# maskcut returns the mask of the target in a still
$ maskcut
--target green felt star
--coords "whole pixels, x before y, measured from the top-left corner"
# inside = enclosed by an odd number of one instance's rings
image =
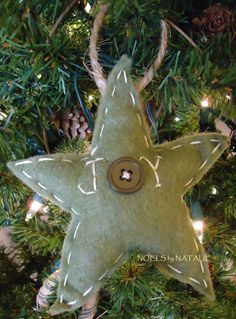
[[[198,291],[213,300],[214,294],[203,247],[195,234],[187,208],[183,200],[183,194],[201,179],[226,148],[228,143],[227,138],[218,134],[197,134],[158,146],[153,146],[149,138],[142,113],[139,98],[130,75],[131,60],[124,55],[112,71],[108,79],[107,88],[100,105],[90,152],[82,156],[75,154],[58,154],[35,157],[7,164],[9,168],[32,189],[73,215],[63,246],[61,271],[58,292],[58,298],[50,310],[52,314],[73,310],[81,306],[127,258],[131,250],[138,248],[145,253],[166,257],[165,261],[156,263],[159,269],[183,282],[190,284]],[[131,158],[138,162],[144,173],[144,183],[138,191],[129,194],[119,193],[112,188],[107,177],[110,164],[121,157]],[[122,172],[121,178],[129,180],[130,176],[129,172]],[[176,256],[183,256],[179,260]]]

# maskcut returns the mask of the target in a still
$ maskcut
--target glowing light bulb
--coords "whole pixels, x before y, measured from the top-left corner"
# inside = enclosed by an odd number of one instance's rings
[[[89,95],[88,98],[89,101],[95,100],[94,99],[93,95]]]
[[[205,108],[209,106],[209,99],[208,98],[204,98],[201,103],[202,107],[206,107]]]
[[[85,10],[88,14],[91,10],[91,5],[89,3],[88,1],[85,7]]]
[[[6,118],[7,116],[4,112],[0,111],[0,120],[2,120]]]
[[[217,189],[214,187],[212,187],[212,194],[215,195],[218,193]]]
[[[203,239],[204,227],[204,222],[201,220],[193,220],[192,223],[196,234],[200,242],[202,243]]]
[[[177,122],[181,121],[179,120],[181,119],[177,116],[173,119]]]
[[[41,196],[37,194],[33,196],[33,199],[30,204],[29,210],[27,212],[25,220],[27,221],[31,219],[40,209],[43,205],[43,200]]]

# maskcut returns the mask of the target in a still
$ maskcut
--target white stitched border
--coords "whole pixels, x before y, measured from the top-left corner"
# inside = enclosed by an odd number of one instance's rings
[[[122,72],[122,70],[118,73],[117,78],[118,81]]]
[[[39,183],[37,183],[39,187],[43,188],[44,190],[48,190],[47,189],[45,186],[38,182]]]
[[[221,145],[220,143],[213,149],[212,154],[214,154],[216,152]]]
[[[69,265],[71,257],[72,252],[70,252],[67,259],[67,264]]]
[[[91,286],[88,290],[83,293],[83,296],[85,296],[90,293],[93,288],[93,286]]]
[[[190,280],[198,284],[201,284],[199,281],[191,277],[189,277]]]
[[[28,174],[28,173],[23,170],[22,172],[24,175],[30,179],[32,179],[32,176]]]
[[[17,166],[27,164],[29,164],[33,162],[30,160],[26,160],[24,161],[18,162],[14,165]]]
[[[73,163],[73,161],[68,159],[62,159],[62,163],[63,162]]]
[[[105,159],[103,158],[96,158],[96,159],[89,161],[85,163],[86,165],[86,166],[92,163],[99,161],[103,161]]]
[[[190,184],[191,184],[191,183],[193,180],[193,178],[192,178],[184,185],[187,186]]]
[[[114,85],[111,96],[113,97],[115,93],[116,89],[116,86]]]
[[[64,280],[64,288],[66,286],[68,278],[68,273],[67,273]]]
[[[103,124],[101,128],[100,134],[100,138],[101,138],[103,133],[104,127],[105,124]]]
[[[71,206],[71,210],[74,214],[79,215],[81,215],[72,207]]]
[[[199,249],[198,244],[195,238],[194,237],[194,242],[198,253]]]
[[[113,263],[114,264],[118,262],[123,255],[124,253],[123,251],[116,259]]]
[[[44,161],[54,161],[54,159],[52,158],[39,158],[38,160],[39,162]]]
[[[57,200],[62,203],[64,203],[64,201],[57,196],[58,195],[53,194],[53,197]]]
[[[87,192],[82,189],[80,185],[81,184],[77,185],[77,187],[82,193],[86,195],[90,195],[95,193],[97,192],[93,191]]]
[[[199,169],[200,170],[207,164],[208,160],[205,160],[202,164]]]
[[[101,280],[107,275],[108,271],[107,269],[98,279],[100,281]]]
[[[180,274],[182,273],[182,272],[169,264],[166,265],[174,271]]]
[[[127,77],[126,72],[127,71],[123,70],[124,80],[127,85]]]
[[[73,239],[75,239],[80,225],[80,222],[79,222],[76,227],[73,237]]]
[[[91,156],[93,156],[95,153],[98,147],[99,146],[97,146],[93,148],[91,152]]]
[[[183,146],[180,144],[181,145],[177,145],[171,148],[171,150],[174,150],[179,148]]]
[[[133,106],[135,106],[135,99],[133,93],[131,91],[129,92],[131,97]]]
[[[201,268],[202,273],[204,273],[204,268],[203,264],[201,260],[199,260]]]
[[[140,116],[137,112],[137,116],[140,124],[142,127],[142,121]]]
[[[71,306],[76,304],[78,301],[74,300],[75,301],[67,302],[67,305]]]
[[[147,137],[144,135],[144,139],[147,147],[149,148],[149,145]]]

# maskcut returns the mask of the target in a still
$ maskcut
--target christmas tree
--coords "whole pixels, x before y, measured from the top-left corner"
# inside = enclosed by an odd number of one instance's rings
[[[0,153],[1,157],[0,212],[0,257],[1,283],[0,319],[49,318],[48,308],[55,301],[62,246],[70,220],[70,214],[34,192],[19,180],[8,170],[6,163],[38,155],[74,152],[81,154],[90,146],[100,98],[100,93],[94,81],[91,62],[88,51],[91,32],[95,16],[101,9],[102,4],[109,4],[105,17],[101,24],[98,61],[106,77],[124,53],[133,60],[132,79],[142,78],[147,68],[160,57],[153,79],[142,92],[143,108],[152,143],[159,145],[195,133],[220,131],[231,138],[230,147],[201,181],[186,193],[184,199],[190,209],[192,224],[207,253],[210,274],[213,281],[216,297],[215,302],[210,302],[191,287],[159,272],[157,265],[157,256],[141,255],[136,251],[107,281],[100,291],[98,305],[96,298],[83,308],[83,318],[93,318],[92,313],[96,311],[94,318],[120,318],[125,319],[164,318],[236,318],[236,271],[235,267],[236,247],[235,225],[236,209],[235,186],[236,174],[235,147],[236,125],[235,90],[236,70],[235,13],[236,7],[234,1],[218,1],[160,0],[71,1],[25,0],[13,1],[7,0],[1,4],[0,53]],[[79,318],[80,310],[60,314],[54,318]],[[163,27],[167,31],[163,37]],[[93,311],[85,312],[93,306]]]

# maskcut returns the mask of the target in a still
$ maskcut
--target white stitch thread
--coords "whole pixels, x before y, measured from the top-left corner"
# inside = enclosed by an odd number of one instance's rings
[[[182,273],[182,272],[169,264],[166,265],[174,271],[180,274]]]
[[[105,114],[107,114],[108,110],[108,108],[105,109]]]
[[[38,187],[39,186],[45,190],[47,190],[47,188],[45,186],[38,182],[37,185],[38,183]]]
[[[62,305],[63,301],[63,293],[60,297],[60,302]]]
[[[108,271],[107,269],[98,279],[100,281],[101,280],[107,275]]]
[[[111,96],[112,94],[112,98],[114,95],[116,90],[116,86],[114,84],[114,86]]]
[[[114,264],[118,262],[123,255],[124,253],[123,251],[116,259],[113,263]]]
[[[171,148],[172,150],[182,147],[182,145],[177,145]]]
[[[142,127],[142,123],[140,115],[137,113],[137,116],[140,124]]]
[[[64,286],[65,288],[68,278],[68,273],[67,273],[64,280]]]
[[[201,141],[194,141],[189,144],[195,145],[193,144],[201,144]]]
[[[99,146],[97,146],[93,148],[91,152],[91,156],[93,156],[95,153],[98,147]]]
[[[39,162],[44,161],[54,161],[54,159],[52,158],[39,158],[38,160]]]
[[[101,128],[100,135],[100,139],[102,136],[104,128],[104,123]]]
[[[122,72],[122,70],[118,73],[117,78],[118,81]]]
[[[85,296],[90,293],[93,288],[93,286],[91,286],[88,290],[83,293],[83,296]]]
[[[81,215],[72,207],[71,206],[71,210],[74,214],[79,215]]]
[[[76,227],[74,234],[73,239],[75,239],[80,225],[80,221]]]
[[[32,179],[32,176],[28,174],[28,173],[23,170],[22,172],[24,175],[30,179]]]
[[[161,157],[162,156],[156,156],[157,158],[155,165],[155,166],[146,158],[143,156],[139,158],[140,160],[144,159],[149,165],[152,169],[154,173],[156,179],[156,183],[155,187],[161,187],[160,180],[156,170],[158,169],[156,168],[158,168]]]
[[[68,159],[62,159],[62,163],[63,162],[73,163],[73,161]]]
[[[193,178],[192,178],[184,185],[187,186],[193,181]]]
[[[221,145],[220,143],[213,149],[212,154],[214,154]]]
[[[215,139],[210,139],[211,142],[219,143],[219,140]]]
[[[123,72],[125,82],[127,85],[127,77],[125,69]]]
[[[86,166],[92,163],[99,161],[103,161],[105,159],[103,158],[97,158],[94,160],[92,160],[85,163],[86,165]]]
[[[189,277],[190,280],[196,283],[200,284],[201,283],[197,280],[191,277]]]
[[[67,263],[69,265],[72,252],[70,252],[68,256]]]
[[[80,185],[81,184],[77,185],[77,188],[84,194],[88,195],[96,193],[97,192],[93,191],[87,192],[82,189]]]
[[[78,301],[75,300],[75,301],[68,302],[67,305],[71,306],[77,303]]]
[[[64,201],[54,194],[53,193],[53,197],[57,200],[62,203],[64,203]]]
[[[198,253],[199,249],[198,244],[195,238],[194,237],[194,242]]]
[[[144,135],[144,139],[148,148],[149,148],[149,145],[147,137]]]
[[[206,164],[208,160],[205,160],[201,166],[200,166],[199,170],[201,170]]]
[[[33,162],[30,160],[24,160],[26,161],[22,161],[15,164],[15,166],[23,165],[24,164],[29,164]]]
[[[208,287],[208,286],[205,280],[203,278],[203,282],[206,288]]]
[[[133,106],[135,106],[135,99],[133,93],[131,91],[129,92],[132,100]]]
[[[93,182],[93,186],[95,192],[97,190],[96,179],[96,173],[95,166],[95,162],[93,162],[92,165],[92,170]]]
[[[203,264],[201,260],[199,260],[201,268],[202,273],[204,273],[204,268]]]

